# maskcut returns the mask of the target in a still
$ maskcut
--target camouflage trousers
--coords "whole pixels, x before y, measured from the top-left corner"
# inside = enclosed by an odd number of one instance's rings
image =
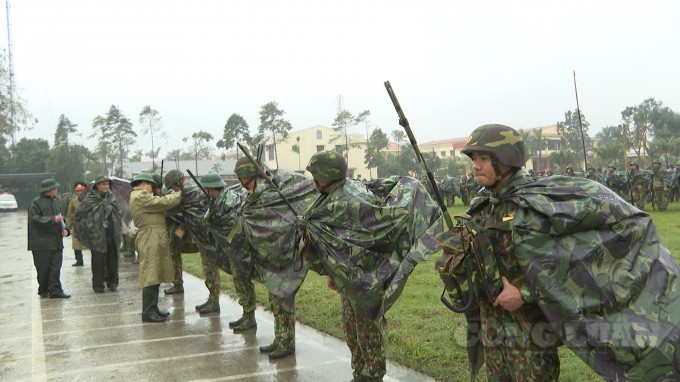
[[[232,272],[232,276],[236,293],[238,297],[238,302],[242,307],[244,313],[250,313],[255,311],[256,307],[255,289],[251,277],[249,268],[238,264],[230,256],[230,260]]]
[[[355,379],[365,381],[381,381],[386,372],[386,362],[383,332],[386,325],[383,317],[379,324],[372,320],[363,313],[355,308],[348,298],[341,294],[342,308],[342,324],[345,335],[345,339],[351,353],[351,364],[353,371],[353,375]]]
[[[664,211],[667,209],[669,200],[668,195],[668,190],[665,190],[664,187],[656,187],[653,189],[654,197],[655,207],[657,211]]]
[[[631,203],[634,203],[636,207],[640,209],[644,209],[646,200],[646,190],[642,185],[638,184],[631,186],[630,192],[632,199]]]
[[[488,304],[480,304],[481,322],[481,331],[480,336],[484,350],[488,381],[509,382],[518,382],[559,381],[560,363],[556,345],[549,345],[544,347],[536,344],[541,338],[535,338],[537,333],[543,333],[538,326],[548,324],[544,322],[533,325],[530,333],[525,332],[509,311],[499,307],[494,307]]]
[[[219,271],[216,265],[209,259],[204,255],[203,251],[199,251],[201,258],[202,267],[205,278],[205,285],[209,291],[209,295],[208,302],[219,302],[219,297],[220,293],[221,283],[219,275]]]
[[[294,306],[288,311],[284,305],[284,300],[273,296],[270,292],[269,297],[271,311],[274,316],[275,325],[274,328],[276,341],[279,349],[284,349],[295,350],[295,311]]]
[[[181,251],[179,246],[175,240],[171,240],[170,252],[173,263],[175,277],[173,283],[174,286],[179,287],[183,286],[183,275],[182,260]]]

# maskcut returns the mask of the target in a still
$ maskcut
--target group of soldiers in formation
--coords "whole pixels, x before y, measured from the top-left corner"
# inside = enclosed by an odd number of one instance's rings
[[[593,180],[605,185],[627,201],[641,209],[648,203],[652,204],[654,210],[663,211],[667,209],[668,203],[680,200],[680,162],[675,167],[669,166],[664,169],[661,162],[657,161],[652,163],[652,168],[647,170],[641,170],[636,162],[631,163],[627,173],[617,171],[616,165],[611,164],[604,170],[596,170],[593,166],[588,166],[587,172],[579,171],[574,171],[572,166],[567,167],[562,175],[573,177],[581,177]],[[471,172],[458,178],[449,176],[436,178],[437,185],[447,206],[453,206],[457,196],[467,207],[480,188]],[[527,171],[527,175],[535,180],[555,175],[552,170],[538,171],[531,169]],[[429,192],[433,191],[426,177],[422,176],[420,180]]]

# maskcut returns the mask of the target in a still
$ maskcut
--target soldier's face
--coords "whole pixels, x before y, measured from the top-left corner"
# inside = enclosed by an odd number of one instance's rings
[[[101,193],[106,193],[109,191],[110,185],[108,181],[104,181],[104,182],[97,183],[95,186],[98,192]]]
[[[486,187],[490,186],[494,184],[499,180],[493,167],[492,160],[491,156],[487,154],[478,152],[471,152],[472,164],[472,168],[477,183],[481,186]]]
[[[244,178],[239,178],[239,180],[243,188],[245,188],[250,191],[254,191],[255,185],[255,177],[246,177]]]

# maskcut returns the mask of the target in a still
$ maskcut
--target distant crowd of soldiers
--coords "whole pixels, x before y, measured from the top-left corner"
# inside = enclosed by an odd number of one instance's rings
[[[574,171],[573,166],[568,166],[562,174],[556,174],[550,169],[543,171],[535,171],[531,169],[527,171],[528,176],[536,180],[541,178],[558,175],[587,178],[598,182],[606,186],[627,201],[643,210],[647,203],[650,203],[655,211],[666,211],[668,203],[680,200],[680,162],[675,167],[669,166],[664,169],[661,162],[653,161],[651,169],[641,170],[636,162],[630,163],[628,172],[617,171],[616,165],[611,164],[605,169],[596,169],[592,166],[588,166],[587,171],[580,170]],[[480,189],[472,173],[459,177],[436,177],[436,183],[447,206],[454,206],[456,196],[467,206]],[[431,194],[432,189],[426,176],[421,176],[420,180]]]

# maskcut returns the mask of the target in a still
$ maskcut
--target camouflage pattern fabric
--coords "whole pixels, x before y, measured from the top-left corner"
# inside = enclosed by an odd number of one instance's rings
[[[604,177],[604,184],[610,189],[625,199],[626,192],[623,190],[626,190],[626,177],[624,173],[618,172],[610,173],[607,171]]]
[[[462,201],[463,195],[461,192],[461,188],[460,179],[454,177],[446,176],[439,185],[439,188],[443,198],[448,206],[453,206],[455,201],[453,197],[459,197]]]
[[[239,303],[243,308],[244,313],[251,313],[255,311],[256,307],[255,291],[252,279],[253,275],[249,253],[244,247],[244,243],[239,235],[232,238],[228,236],[232,232],[237,216],[237,211],[247,196],[247,191],[238,185],[234,187],[224,188],[218,197],[212,203],[206,219],[208,221],[212,238],[220,249],[215,263],[222,269],[230,269]]]
[[[342,310],[342,324],[346,342],[351,353],[351,364],[353,371],[354,380],[359,381],[382,381],[386,371],[386,359],[384,343],[384,338],[385,320],[375,321],[366,316],[360,309],[355,309],[349,299],[341,294]]]
[[[414,267],[438,250],[433,236],[442,230],[439,209],[421,183],[413,178],[396,176],[368,183],[368,187],[359,181],[346,179],[328,195],[320,195],[313,205],[297,220],[305,235],[305,240],[310,247],[308,251],[308,260],[317,272],[330,275],[340,293],[347,296],[354,305],[365,312],[372,319],[381,318],[397,299]]]
[[[673,173],[664,169],[657,169],[652,172],[651,182],[651,188],[655,204],[655,208],[659,211],[664,211],[668,208],[669,194],[669,189],[673,179]]]
[[[75,211],[75,217],[74,222],[75,230],[78,240],[85,243],[92,252],[107,253],[107,243],[106,228],[111,226],[115,245],[116,254],[120,246],[121,232],[121,214],[119,207],[118,200],[110,190],[103,196],[94,189],[85,196],[79,209]]]
[[[508,201],[518,206],[510,220],[514,253],[523,271],[532,300],[538,304],[563,343],[607,381],[668,381],[680,379],[677,355],[680,351],[680,267],[660,241],[651,217],[627,203],[608,189],[589,180],[556,176],[531,183],[512,184],[500,195],[476,203]],[[455,234],[442,238],[454,246]]]
[[[248,196],[239,210],[236,230],[241,237],[250,253],[255,269],[261,280],[273,296],[284,301],[285,309],[294,310],[294,298],[308,271],[308,264],[302,261],[297,245],[299,241],[295,225],[296,217],[275,189],[268,185],[264,180],[260,179],[255,190]],[[313,202],[317,195],[311,179],[295,172],[284,170],[277,170],[269,173],[273,181],[298,214],[303,211]]]
[[[274,317],[274,326],[275,338],[279,349],[295,350],[295,315],[290,311],[294,311],[294,309],[287,309],[285,301],[269,294],[270,309]]]
[[[218,268],[212,260],[208,258],[206,252],[206,248],[199,245],[199,251],[201,258],[202,269],[204,274],[205,278],[204,282],[209,292],[208,302],[219,302],[219,298],[221,287],[221,282]]]

